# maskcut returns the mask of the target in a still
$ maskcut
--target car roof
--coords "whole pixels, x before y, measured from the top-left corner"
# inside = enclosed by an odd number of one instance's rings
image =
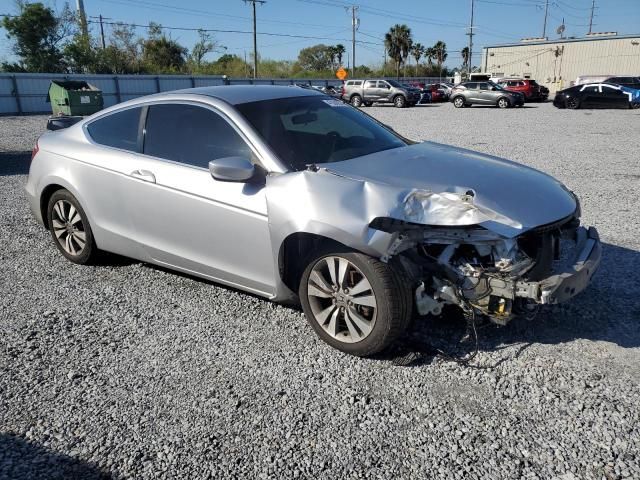
[[[272,100],[284,98],[299,97],[318,95],[326,95],[315,89],[308,89],[295,86],[253,85],[228,85],[226,86],[219,86],[201,87],[177,90],[169,92],[165,92],[164,95],[178,94],[182,95],[186,94],[203,95],[219,99],[233,105],[268,100]]]

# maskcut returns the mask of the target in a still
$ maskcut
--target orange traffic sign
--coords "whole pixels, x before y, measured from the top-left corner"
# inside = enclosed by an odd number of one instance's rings
[[[341,80],[343,80],[348,76],[347,72],[344,68],[340,67],[336,72],[336,77]]]

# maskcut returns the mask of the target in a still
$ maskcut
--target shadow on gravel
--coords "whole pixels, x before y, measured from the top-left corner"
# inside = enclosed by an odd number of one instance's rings
[[[0,176],[26,175],[29,171],[29,164],[31,155],[31,151],[11,151],[7,152],[0,152]]]
[[[640,277],[635,272],[640,271],[640,251],[604,243],[602,263],[589,288],[566,304],[544,307],[533,320],[517,318],[504,327],[499,327],[487,322],[477,321],[477,328],[480,351],[499,351],[506,348],[518,346],[513,354],[487,367],[493,367],[517,357],[532,344],[560,344],[576,340],[602,341],[612,343],[623,348],[640,348]],[[472,338],[466,338],[467,330],[466,322],[457,309],[448,309],[440,318],[429,317],[416,319],[406,337],[390,352],[380,357],[381,360],[393,360],[398,364],[414,366],[431,363],[440,351],[457,358],[463,358],[473,352],[475,345]]]
[[[105,480],[110,479],[111,475],[88,463],[68,456],[53,452],[41,446],[35,444],[15,435],[0,433],[0,478],[16,480],[28,480],[32,479],[47,480]]]

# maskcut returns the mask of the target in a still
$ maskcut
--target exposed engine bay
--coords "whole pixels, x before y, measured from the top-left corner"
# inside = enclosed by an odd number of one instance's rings
[[[372,224],[373,228],[396,233],[396,238],[384,260],[398,261],[413,279],[416,309],[422,315],[430,314],[439,315],[444,305],[452,304],[485,316],[495,323],[505,325],[514,315],[534,315],[541,304],[560,303],[580,292],[586,287],[600,260],[600,247],[595,229],[581,228],[577,213],[556,223],[530,230],[518,237],[506,238],[481,227],[427,227],[379,217]]]

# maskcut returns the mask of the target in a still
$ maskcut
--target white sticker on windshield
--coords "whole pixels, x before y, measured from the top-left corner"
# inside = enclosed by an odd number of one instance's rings
[[[343,107],[347,106],[347,104],[339,100],[333,99],[327,99],[322,101],[333,107]]]

